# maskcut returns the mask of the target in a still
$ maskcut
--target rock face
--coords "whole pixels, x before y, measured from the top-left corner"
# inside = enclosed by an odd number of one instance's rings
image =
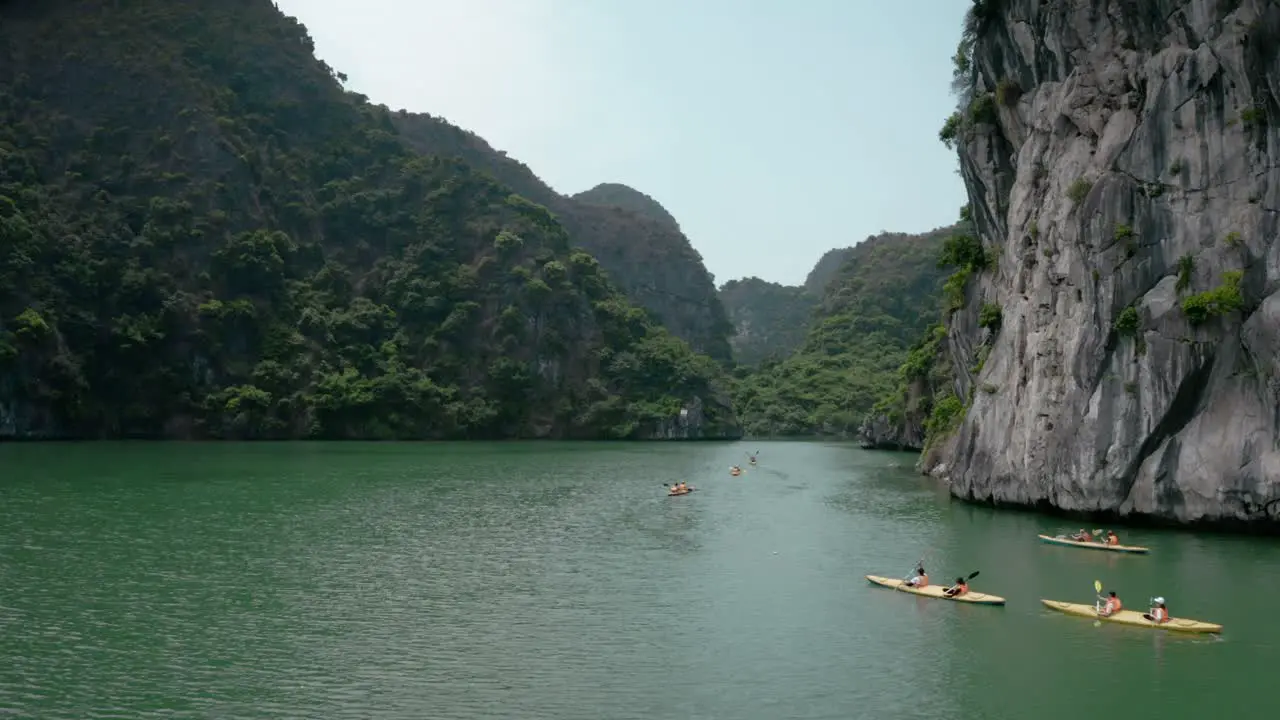
[[[697,351],[726,364],[732,359],[728,338],[733,329],[716,292],[713,277],[672,216],[651,197],[620,184],[605,184],[571,197],[562,196],[540,180],[530,168],[489,145],[483,138],[428,114],[399,111],[392,120],[402,137],[415,149],[426,154],[460,158],[470,166],[488,174],[526,198],[549,208],[569,233],[572,242],[592,254],[608,272],[612,281],[633,301]]]
[[[949,480],[954,495],[969,499],[1167,519],[1272,526],[1280,522],[1280,250],[1280,5],[1259,0],[1058,0],[985,0],[972,21],[975,121],[958,140],[961,168],[981,239],[999,260],[969,286],[965,307],[950,318],[948,340],[958,396],[971,398],[963,422],[926,469]],[[981,336],[976,320],[984,302],[1001,306],[1003,323],[977,376],[968,371]]]

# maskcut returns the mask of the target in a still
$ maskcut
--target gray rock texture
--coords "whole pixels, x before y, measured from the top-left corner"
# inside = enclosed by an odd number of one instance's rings
[[[1261,525],[1280,524],[1280,150],[1280,4],[1258,0],[985,0],[995,11],[977,35],[972,57],[977,77],[974,98],[993,93],[998,120],[970,126],[959,141],[960,163],[979,233],[999,261],[969,287],[968,304],[949,319],[949,345],[960,397],[971,398],[960,428],[926,460],[927,470],[948,480],[954,495],[967,499],[1154,517],[1181,522],[1209,521]],[[1229,284],[1230,272],[1240,272],[1241,307],[1194,324],[1182,307],[1188,298]],[[982,336],[975,319],[983,302],[1001,305],[1003,322],[976,377],[967,375]],[[1116,330],[1117,321],[1129,306],[1137,312],[1136,330]]]

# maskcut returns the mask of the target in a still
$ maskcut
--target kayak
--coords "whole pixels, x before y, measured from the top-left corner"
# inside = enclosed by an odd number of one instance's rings
[[[1103,543],[1078,541],[1065,538],[1061,538],[1040,534],[1038,536],[1042,542],[1049,544],[1123,553],[1145,554],[1149,552],[1149,548],[1138,546],[1110,545]]]
[[[682,492],[668,492],[669,497],[681,496],[689,494],[695,491],[697,488],[690,488],[689,490]]]
[[[1221,633],[1223,625],[1180,618],[1172,618],[1166,623],[1157,623],[1148,619],[1144,614],[1129,610],[1122,610],[1110,616],[1100,616],[1094,605],[1071,603],[1042,599],[1042,604],[1051,609],[1070,615],[1092,618],[1102,621],[1113,622],[1126,625],[1192,633]]]
[[[949,597],[944,594],[944,590],[950,586],[938,585],[929,585],[920,589],[904,586],[905,581],[901,579],[883,577],[871,575],[865,575],[866,579],[873,584],[917,595],[953,601],[987,605],[1005,605],[1005,598],[993,595],[971,591],[961,596],[955,597]]]

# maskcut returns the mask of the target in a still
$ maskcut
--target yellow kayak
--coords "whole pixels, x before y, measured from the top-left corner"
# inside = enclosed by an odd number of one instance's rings
[[[1109,545],[1104,543],[1079,541],[1039,534],[1038,536],[1042,542],[1050,544],[1124,553],[1145,554],[1149,552],[1149,548],[1139,546]]]
[[[1005,598],[993,595],[971,591],[961,596],[955,597],[948,597],[943,592],[950,585],[929,585],[920,589],[904,586],[904,580],[871,575],[865,575],[866,579],[870,582],[877,585],[927,597],[977,604],[992,605],[1005,605]]]
[[[1172,618],[1166,623],[1157,623],[1148,619],[1141,613],[1129,610],[1122,610],[1110,616],[1100,616],[1094,605],[1071,603],[1042,599],[1042,604],[1049,608],[1066,614],[1096,619],[1101,621],[1112,622],[1126,625],[1192,633],[1221,633],[1223,625],[1179,618]]]

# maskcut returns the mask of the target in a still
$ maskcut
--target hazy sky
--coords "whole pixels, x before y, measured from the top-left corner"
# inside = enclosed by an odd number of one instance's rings
[[[799,284],[824,251],[857,243],[880,230],[920,232],[951,223],[965,199],[954,156],[937,141],[937,130],[955,105],[949,90],[951,62],[967,0],[407,0],[277,0],[277,6],[309,27],[320,57],[350,78],[347,86],[395,109],[429,112],[472,131],[526,164],[555,190],[571,195],[603,182],[620,182],[653,196],[674,215],[718,282],[752,275],[787,284]]]

